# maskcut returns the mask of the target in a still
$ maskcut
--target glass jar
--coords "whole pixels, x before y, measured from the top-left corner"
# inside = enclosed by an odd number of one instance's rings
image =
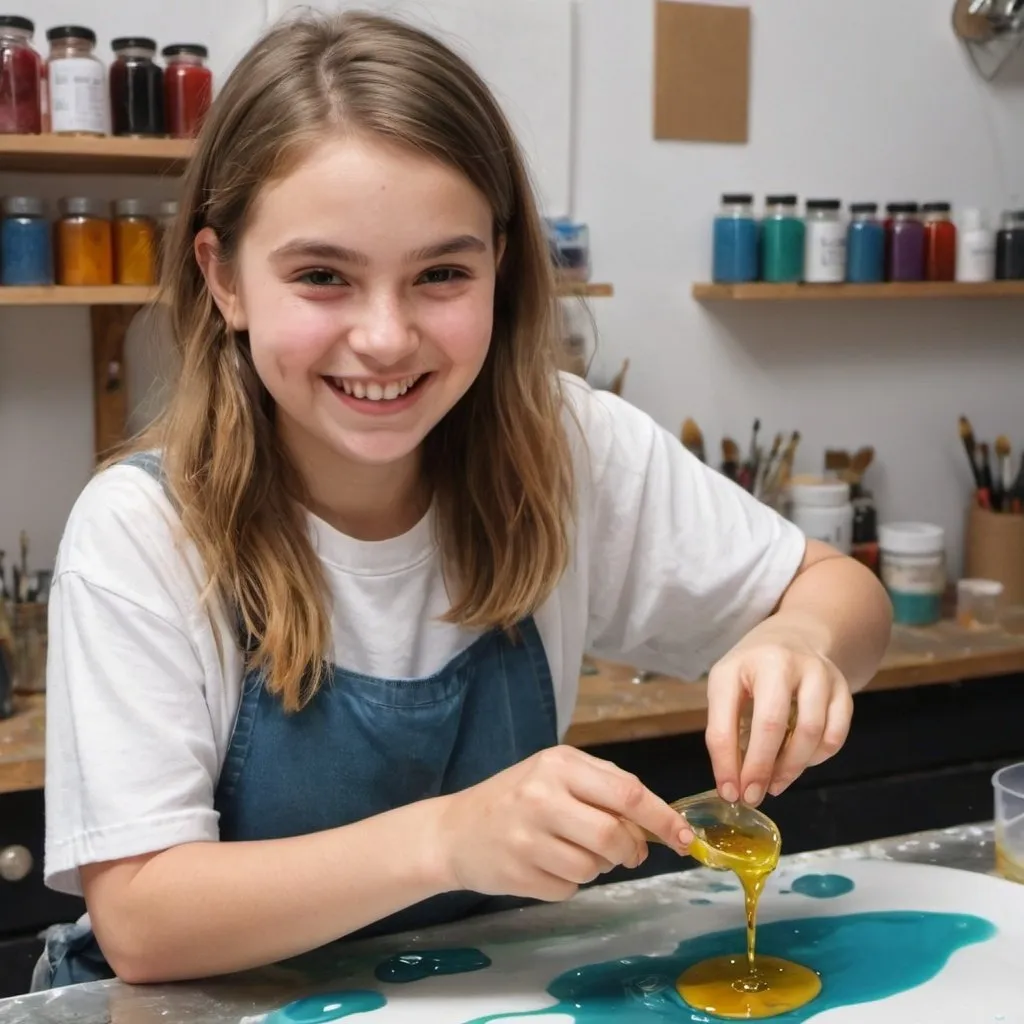
[[[212,71],[204,64],[209,52],[206,47],[196,44],[174,44],[165,47],[161,52],[166,62],[164,77],[165,114],[166,131],[173,138],[191,138],[198,134],[199,129],[212,101],[213,87]]]
[[[918,203],[892,203],[887,206],[888,217],[886,223],[887,280],[895,282],[922,281],[924,276],[924,227],[920,219]]]
[[[42,59],[31,44],[35,24],[29,19],[17,16],[0,16],[0,134],[39,134],[41,130],[41,95]]]
[[[164,135],[164,103],[163,70],[154,63],[157,46],[154,40],[143,37],[120,37],[110,43],[115,56],[109,72],[109,85],[113,135],[118,136],[151,137]]]
[[[109,131],[109,113],[104,65],[95,54],[96,35],[90,28],[68,25],[52,28],[47,32],[50,48],[47,64],[48,104],[51,131],[56,134],[87,135],[106,135]]]
[[[1004,212],[1000,229],[996,236],[995,265],[995,280],[1017,280],[1024,279],[1024,210]]]
[[[957,242],[957,230],[951,219],[951,204],[947,202],[926,203],[922,206],[924,238],[924,279],[930,281],[953,281],[955,277]]]
[[[753,212],[753,195],[744,193],[729,193],[722,196],[720,209],[714,221],[713,230],[713,280],[717,283],[738,283],[756,281],[758,274],[758,228]]]
[[[877,217],[878,203],[852,203],[850,207],[850,221],[847,234],[847,271],[846,280],[851,283],[877,283],[884,281],[885,267],[885,229]]]
[[[841,216],[841,202],[836,199],[811,199],[806,202],[805,225],[805,243],[804,280],[809,283],[842,283],[846,273],[846,227]]]
[[[61,217],[57,227],[57,284],[71,286],[100,286],[114,284],[112,227],[109,217],[109,204],[104,201],[83,197],[70,197],[60,202]]]
[[[43,200],[35,197],[8,196],[3,200],[3,218],[0,227],[0,282],[5,286],[43,286],[52,284],[52,261],[51,228],[46,218]]]
[[[153,285],[156,280],[156,223],[149,214],[145,201],[137,199],[122,199],[115,202],[114,207],[115,218],[113,227],[114,249],[115,283],[122,285]]]
[[[803,275],[805,236],[805,226],[797,211],[797,195],[769,195],[766,199],[766,208],[760,231],[761,253],[761,276],[764,281],[778,283],[799,283]]]

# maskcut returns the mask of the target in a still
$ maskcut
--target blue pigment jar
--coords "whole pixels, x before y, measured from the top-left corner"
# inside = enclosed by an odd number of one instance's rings
[[[846,280],[851,283],[875,283],[885,281],[885,227],[877,217],[878,203],[855,203],[850,205],[850,218],[847,240],[847,267]]]
[[[760,226],[761,279],[766,282],[779,283],[795,283],[802,281],[804,268],[805,225],[797,210],[797,195],[768,195],[765,202],[765,214]]]
[[[51,227],[45,216],[43,200],[32,197],[11,196],[3,200],[3,218],[0,224],[0,284],[7,286],[39,286],[52,284],[53,276],[51,234]]]
[[[724,194],[722,198],[722,206],[714,221],[713,234],[713,280],[718,283],[737,283],[756,281],[758,274],[758,227],[753,212],[753,196],[749,194]]]
[[[882,581],[891,599],[896,623],[911,626],[921,626],[933,624],[941,618],[942,602],[946,587],[945,538],[941,526],[918,522],[899,522],[879,526],[879,540]]]

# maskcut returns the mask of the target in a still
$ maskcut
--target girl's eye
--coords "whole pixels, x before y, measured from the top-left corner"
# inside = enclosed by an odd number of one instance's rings
[[[334,272],[324,269],[315,269],[303,273],[298,279],[299,282],[315,287],[326,287],[338,285],[344,283],[340,276]]]
[[[426,284],[446,284],[465,279],[468,275],[463,271],[456,268],[446,267],[430,269],[421,276],[420,281]]]

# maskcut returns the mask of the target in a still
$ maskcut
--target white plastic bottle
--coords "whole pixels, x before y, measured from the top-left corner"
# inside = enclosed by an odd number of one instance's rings
[[[988,224],[984,211],[976,208],[967,208],[962,211],[958,227],[956,269],[956,280],[962,282],[977,282],[992,281],[995,276],[995,232]]]

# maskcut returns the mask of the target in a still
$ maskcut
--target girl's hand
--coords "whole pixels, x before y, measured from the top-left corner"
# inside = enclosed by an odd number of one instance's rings
[[[818,652],[799,628],[768,619],[749,634],[711,670],[708,682],[708,722],[706,739],[720,795],[730,801],[741,796],[748,804],[759,805],[766,792],[778,796],[809,766],[819,764],[835,754],[847,739],[854,702],[846,679],[833,662]],[[749,744],[740,766],[739,723],[745,702],[753,701]]]
[[[442,874],[449,888],[559,902],[572,896],[579,887],[618,865],[635,868],[647,858],[647,846],[640,829],[649,830],[682,856],[693,838],[682,817],[630,774],[605,761],[566,745],[541,752],[481,783],[459,793],[440,798],[436,841],[440,849]]]

